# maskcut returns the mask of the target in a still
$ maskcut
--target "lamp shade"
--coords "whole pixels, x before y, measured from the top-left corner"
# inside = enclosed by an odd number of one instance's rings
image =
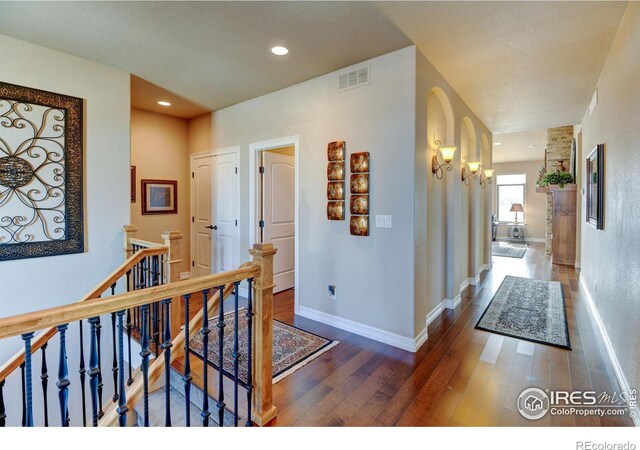
[[[513,203],[511,207],[510,212],[524,212],[523,205],[519,203]]]
[[[491,179],[494,173],[494,169],[485,169],[484,172],[484,174],[487,179]]]
[[[440,147],[440,151],[444,160],[446,163],[450,163],[453,159],[457,147]]]
[[[468,164],[470,172],[474,174],[479,170],[480,162],[468,162]]]

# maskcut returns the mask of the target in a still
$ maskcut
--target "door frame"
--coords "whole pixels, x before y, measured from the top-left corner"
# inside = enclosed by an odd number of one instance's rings
[[[278,138],[254,143],[250,143],[249,162],[249,209],[249,241],[252,246],[256,238],[257,223],[258,174],[257,170],[259,166],[258,159],[261,151],[290,146],[294,146],[294,248],[294,313],[298,314],[300,291],[299,274],[300,264],[299,251],[300,247],[299,242],[300,206],[300,166],[299,135],[289,136],[290,137]]]
[[[238,194],[236,207],[238,214],[237,237],[234,244],[235,263],[239,266],[240,256],[240,245],[241,215],[241,185],[240,180],[241,176],[240,157],[240,146],[233,146],[195,153],[190,155],[190,171],[194,174],[194,163],[196,159],[207,157],[212,157],[230,154],[235,154],[237,163],[238,173],[236,184]],[[195,204],[194,206],[195,198],[194,190],[195,188],[195,179],[192,175],[190,178],[190,217],[194,217]],[[190,243],[190,250],[191,262],[194,262],[195,250],[195,224],[192,220],[190,223],[190,232],[191,236]],[[215,196],[213,180],[211,185],[212,193],[212,220],[215,220],[214,214],[213,203]],[[194,268],[190,265],[191,278],[194,274]],[[214,257],[212,248],[212,264]]]

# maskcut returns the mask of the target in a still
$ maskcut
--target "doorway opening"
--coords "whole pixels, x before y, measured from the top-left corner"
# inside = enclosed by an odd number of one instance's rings
[[[251,144],[250,149],[250,227],[250,241],[260,243],[272,243],[277,250],[274,260],[274,294],[290,289],[294,290],[294,307],[297,313],[299,290],[299,244],[299,161],[298,136]]]

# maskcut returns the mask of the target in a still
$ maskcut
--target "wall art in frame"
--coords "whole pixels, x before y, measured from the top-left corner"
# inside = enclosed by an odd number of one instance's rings
[[[604,156],[605,144],[598,144],[592,151],[587,158],[586,163],[586,221],[597,229],[604,229]]]
[[[142,215],[163,214],[175,214],[178,212],[177,193],[177,181],[173,180],[159,180],[141,179]]]
[[[130,199],[131,203],[136,203],[136,187],[137,183],[136,176],[136,166],[131,166],[130,169]]]
[[[334,141],[329,143],[327,149],[327,157],[328,161],[327,168],[327,220],[345,220],[345,163],[345,141]]]
[[[84,252],[83,203],[83,100],[76,97],[0,82],[0,261]]]

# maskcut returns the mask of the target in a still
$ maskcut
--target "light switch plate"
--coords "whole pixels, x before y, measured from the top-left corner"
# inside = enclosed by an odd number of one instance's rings
[[[392,216],[390,215],[376,215],[376,228],[392,228]]]

